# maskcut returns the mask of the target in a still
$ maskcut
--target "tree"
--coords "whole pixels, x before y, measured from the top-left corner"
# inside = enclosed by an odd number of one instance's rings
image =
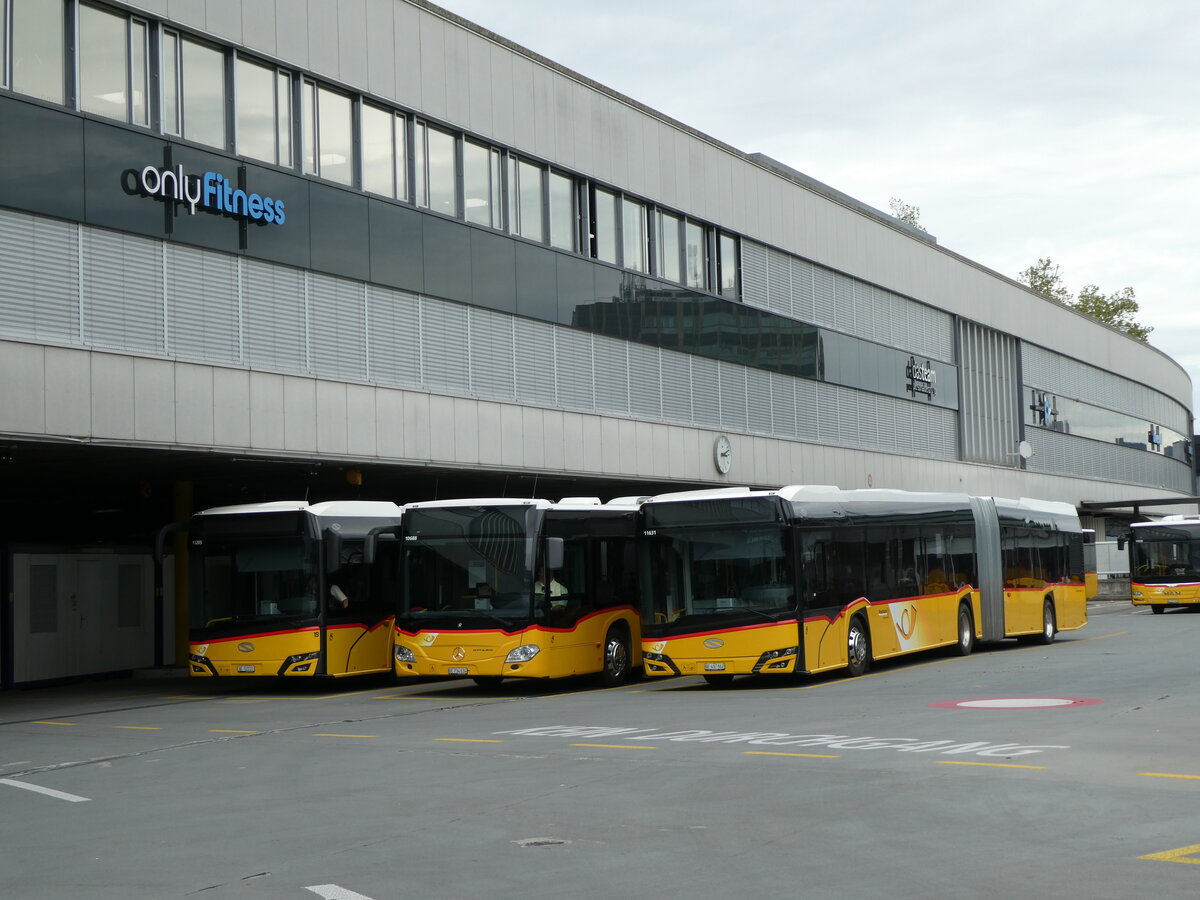
[[[1101,322],[1111,326],[1145,343],[1153,328],[1139,323],[1133,317],[1140,310],[1133,287],[1126,287],[1109,295],[1103,294],[1095,284],[1086,284],[1076,296],[1072,295],[1063,281],[1059,266],[1047,258],[1039,258],[1038,262],[1018,274],[1019,281],[1058,302],[1071,307]]]
[[[924,227],[919,224],[920,211],[919,207],[905,203],[901,199],[893,197],[889,201],[889,205],[893,216],[902,222],[922,231],[927,231]]]
[[[1139,323],[1133,317],[1140,310],[1133,288],[1128,286],[1109,295],[1102,294],[1095,284],[1087,284],[1082,288],[1072,304],[1078,310],[1100,321],[1108,324],[1145,343],[1153,328]]]

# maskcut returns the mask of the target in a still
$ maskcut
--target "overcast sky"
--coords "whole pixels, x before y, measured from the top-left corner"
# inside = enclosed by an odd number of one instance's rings
[[[892,196],[920,208],[920,222],[944,246],[1012,278],[1043,256],[1056,261],[1071,292],[1093,282],[1106,294],[1131,285],[1141,307],[1137,320],[1154,328],[1149,341],[1185,365],[1200,396],[1200,4],[1191,0],[760,0],[752,5],[714,0],[613,0],[592,4],[555,0],[440,0],[445,8],[745,152],[762,152],[887,213]]]

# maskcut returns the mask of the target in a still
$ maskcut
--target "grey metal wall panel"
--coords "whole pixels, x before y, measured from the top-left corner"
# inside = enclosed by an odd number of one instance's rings
[[[176,439],[174,408],[175,398],[175,387],[174,383],[175,367],[171,361],[154,359],[135,359],[133,372],[134,428],[133,438],[138,441],[160,444],[173,443]]]
[[[467,59],[466,72],[470,122],[472,130],[481,135],[495,137],[492,122],[492,111],[495,106],[493,88],[502,89],[505,85],[493,82],[492,65],[493,43],[480,36],[468,35],[466,49]]]
[[[242,17],[240,0],[205,0],[205,19],[208,32],[221,38],[237,44],[243,43]]]
[[[449,26],[444,31],[443,38],[444,42],[443,79],[446,91],[446,108],[443,117],[446,121],[454,124],[466,126],[470,124],[470,111],[469,80],[467,72],[468,56],[466,33],[457,27]]]
[[[368,46],[368,17],[366,0],[338,0],[337,9],[337,31],[338,74],[341,80],[349,85],[364,86],[369,83],[368,62],[366,50]]]
[[[45,410],[45,429],[48,434],[79,437],[91,435],[90,370],[89,354],[47,346],[44,350],[44,378],[45,392],[43,397],[32,396],[31,400],[43,403]],[[34,365],[26,362],[20,371],[21,383],[34,384],[40,373]],[[6,379],[6,383],[16,383],[11,379]]]
[[[403,105],[420,110],[423,91],[422,78],[422,63],[420,22],[422,15],[417,9],[406,3],[394,3],[393,8],[393,25],[395,82],[396,88],[395,99]]]
[[[308,42],[308,67],[315,73],[340,80],[339,48],[338,41],[338,14],[339,0],[308,0],[308,13],[304,26],[307,32]]]
[[[164,314],[161,242],[95,229],[85,229],[83,236],[82,294],[84,339],[95,346],[155,353],[164,353]]]
[[[419,55],[420,70],[419,77],[420,93],[418,109],[425,114],[445,120],[447,110],[445,60],[445,33],[446,25],[443,20],[426,15],[420,15],[416,22],[419,33],[420,50]]]
[[[276,23],[277,13],[275,0],[241,0],[239,5],[241,10],[241,25],[244,44],[249,48],[271,56],[277,56]],[[390,0],[380,0],[389,4]]]
[[[1191,494],[1194,488],[1190,467],[1181,462],[1137,449],[1077,437],[1043,429],[1033,429],[1026,435],[1035,452],[1026,465],[1031,471],[1071,475],[1116,483],[1145,485]]]
[[[166,257],[168,348],[172,355],[211,362],[236,363],[241,361],[241,328],[238,283],[237,258],[177,244],[164,245]]]
[[[274,15],[275,36],[278,56],[285,61],[302,68],[308,68],[310,64],[309,43],[309,17],[306,10],[304,15]],[[281,0],[285,3],[298,1],[296,0]]]
[[[365,53],[367,70],[366,87],[369,92],[391,100],[396,99],[395,62],[396,49],[394,32],[395,24],[394,8],[398,5],[392,0],[366,0],[366,32]]]

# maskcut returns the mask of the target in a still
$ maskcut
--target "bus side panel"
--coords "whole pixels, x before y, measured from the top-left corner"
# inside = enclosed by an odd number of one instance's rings
[[[274,676],[279,674],[286,658],[320,651],[320,630],[313,628],[270,634],[253,634],[208,641],[191,641],[189,652],[194,656],[204,657],[212,667],[193,661],[189,663],[191,674],[197,677],[216,675],[225,676]],[[315,674],[316,666],[311,664],[306,670],[290,674],[309,676]]]
[[[701,675],[708,674],[741,675],[752,674],[765,653],[798,646],[797,622],[793,621],[736,628],[714,629],[662,639],[647,639],[642,643],[645,651],[664,654],[682,675]],[[761,669],[765,674],[784,674],[802,670],[799,659],[792,655],[771,658],[772,667]],[[647,667],[647,675],[673,674],[663,668]],[[805,623],[806,639],[809,623]]]
[[[1012,636],[1039,633],[1043,626],[1043,610],[1046,588],[1006,588],[1004,592],[1004,636]]]
[[[872,606],[870,615],[873,658],[879,659],[945,646],[957,640],[957,616],[961,595],[956,592],[944,592],[932,595],[913,597]],[[977,607],[973,599],[972,606],[978,624]]]
[[[548,654],[543,677],[555,678],[601,672],[604,666],[605,644],[609,629],[617,623],[624,623],[624,629],[629,636],[630,665],[641,666],[640,620],[633,607],[616,607],[583,617],[571,627],[539,629],[544,650]]]
[[[861,610],[868,623],[868,630],[874,628],[870,623],[870,606],[864,601],[840,611],[832,620],[824,617],[816,617],[804,620],[806,659],[815,661],[815,665],[809,666],[808,672],[817,673],[846,667],[849,661],[848,650],[848,638],[849,624],[852,617]]]
[[[327,674],[336,676],[385,672],[391,667],[393,619],[389,618],[369,628],[361,624],[332,626],[327,629]]]
[[[1064,631],[1075,630],[1084,627],[1087,623],[1087,588],[1085,584],[1060,584],[1055,587],[1055,614],[1057,630]]]

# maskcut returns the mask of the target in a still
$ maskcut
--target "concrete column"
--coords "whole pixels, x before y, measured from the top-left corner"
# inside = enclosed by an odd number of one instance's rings
[[[187,667],[188,661],[188,626],[189,544],[187,531],[179,531],[174,536],[174,603],[175,607],[174,626],[175,665]],[[174,482],[172,486],[172,515],[175,522],[187,522],[193,514],[193,484],[189,482]]]

